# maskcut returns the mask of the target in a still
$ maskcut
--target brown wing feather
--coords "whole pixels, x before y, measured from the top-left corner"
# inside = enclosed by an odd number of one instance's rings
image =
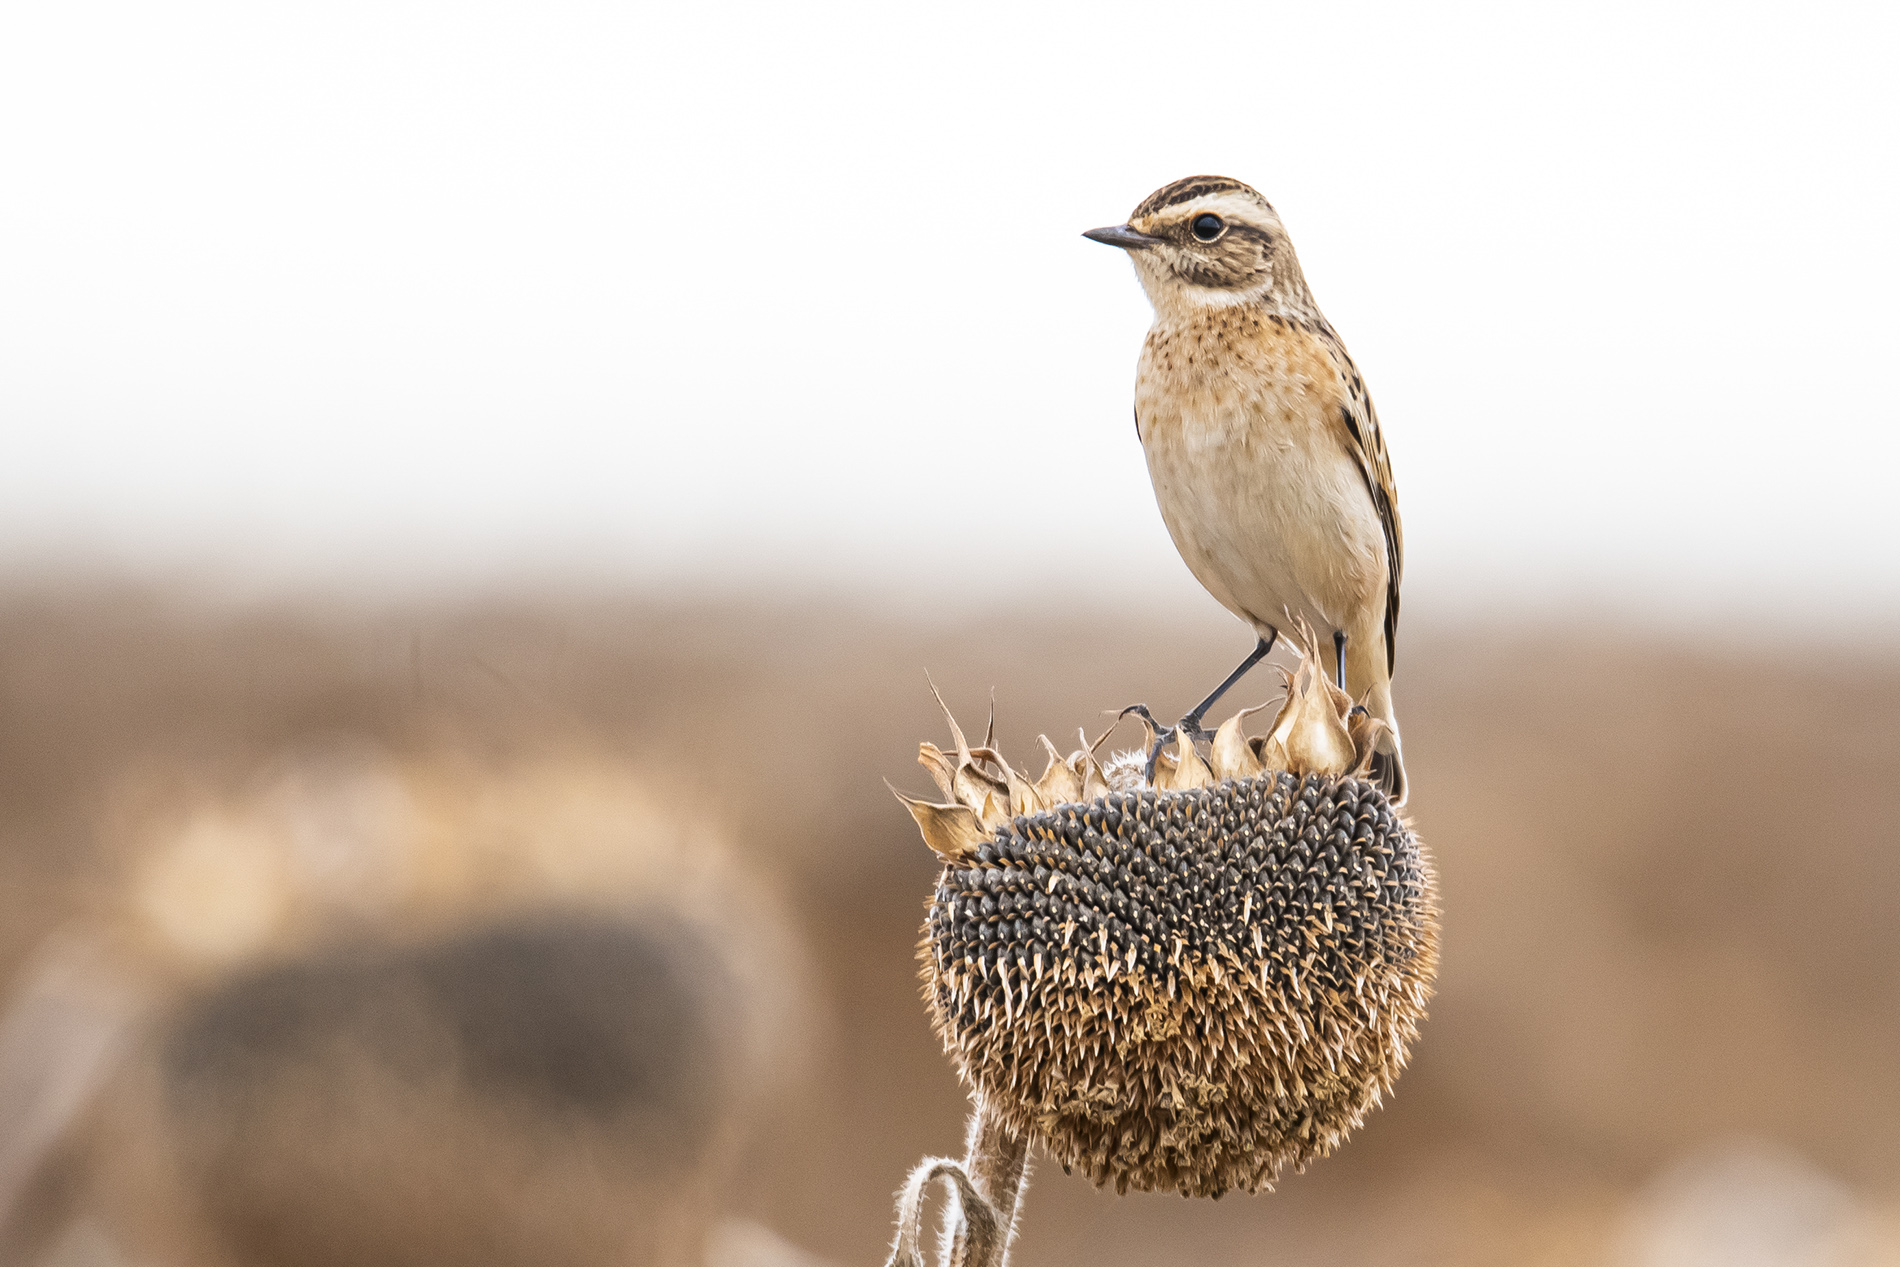
[[[1374,407],[1355,366],[1347,355],[1343,367],[1348,391],[1339,411],[1346,431],[1347,447],[1363,477],[1382,526],[1387,551],[1388,581],[1386,600],[1385,633],[1389,675],[1395,671],[1397,630],[1400,606],[1400,587],[1403,563],[1403,535],[1390,463]]]

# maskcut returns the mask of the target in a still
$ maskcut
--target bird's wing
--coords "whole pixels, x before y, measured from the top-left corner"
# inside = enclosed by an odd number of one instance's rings
[[[1344,444],[1361,473],[1382,526],[1386,547],[1388,567],[1385,625],[1388,674],[1394,672],[1403,560],[1403,534],[1390,462],[1374,408],[1361,377],[1348,356],[1344,364],[1346,395],[1339,412],[1345,429]]]

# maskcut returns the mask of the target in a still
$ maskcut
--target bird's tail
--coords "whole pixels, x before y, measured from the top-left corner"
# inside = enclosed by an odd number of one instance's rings
[[[1369,771],[1369,780],[1379,786],[1394,806],[1404,806],[1410,789],[1403,765],[1402,748],[1399,732],[1394,726],[1388,725],[1381,728],[1374,749]]]
[[[1384,664],[1383,657],[1371,665],[1370,681],[1366,683],[1358,702],[1381,724],[1372,729],[1370,759],[1365,762],[1364,778],[1379,787],[1394,806],[1404,806],[1409,792],[1409,782],[1404,771],[1401,736],[1394,712],[1389,679],[1383,674]],[[1349,665],[1348,680],[1353,681],[1352,669]]]

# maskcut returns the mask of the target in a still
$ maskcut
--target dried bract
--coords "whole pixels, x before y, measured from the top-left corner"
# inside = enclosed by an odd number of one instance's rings
[[[957,861],[973,855],[992,836],[975,813],[963,805],[938,805],[911,798],[893,788],[893,792],[911,813],[927,845],[947,861]]]
[[[1236,779],[1249,778],[1264,772],[1265,767],[1241,728],[1246,717],[1259,709],[1243,709],[1218,727],[1210,750],[1210,762],[1215,779]]]
[[[1345,774],[1359,761],[1347,724],[1352,701],[1328,676],[1312,633],[1303,620],[1298,622],[1293,640],[1303,658],[1298,670],[1288,676],[1286,700],[1264,743],[1261,758],[1268,768],[1331,775]]]
[[[1083,792],[1082,780],[1073,767],[1061,755],[1045,734],[1038,739],[1048,753],[1048,765],[1035,787],[1046,807],[1081,800]]]

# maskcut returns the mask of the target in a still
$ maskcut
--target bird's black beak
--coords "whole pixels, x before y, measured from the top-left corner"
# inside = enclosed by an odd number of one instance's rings
[[[1084,232],[1083,236],[1097,242],[1129,250],[1149,247],[1160,243],[1163,239],[1144,234],[1127,225],[1119,225],[1092,229]]]

